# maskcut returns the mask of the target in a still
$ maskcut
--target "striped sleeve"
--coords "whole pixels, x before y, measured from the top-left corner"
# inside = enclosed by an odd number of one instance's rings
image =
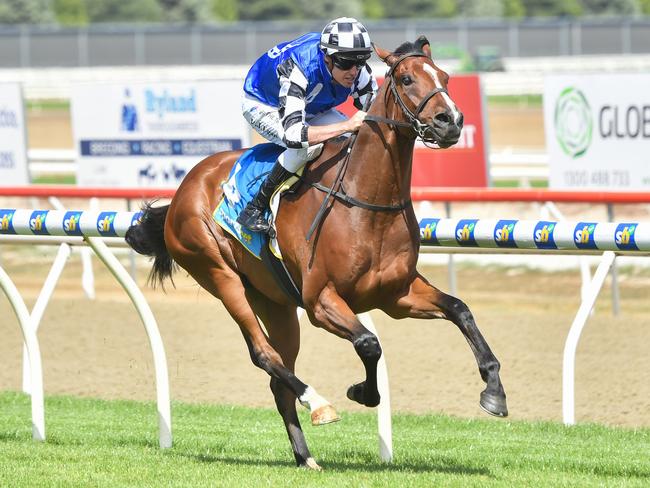
[[[353,99],[353,103],[356,108],[360,110],[366,106],[366,102],[374,100],[375,97],[378,90],[378,85],[370,67],[366,64],[360,72],[352,88],[351,95]]]
[[[284,132],[283,141],[288,148],[305,148],[309,147],[307,134],[308,126],[305,122],[306,93],[308,82],[304,74],[291,57],[278,66],[277,71],[280,83],[279,104],[279,114]]]

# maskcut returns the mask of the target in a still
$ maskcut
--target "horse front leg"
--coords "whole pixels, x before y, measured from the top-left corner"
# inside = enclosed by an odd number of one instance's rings
[[[322,290],[318,296],[310,303],[306,303],[306,309],[312,323],[352,343],[365,368],[366,376],[365,381],[351,386],[347,392],[347,398],[369,407],[376,407],[380,402],[380,397],[377,386],[377,364],[382,352],[378,338],[366,328],[362,324],[347,304],[338,294],[333,287],[328,286]]]
[[[384,308],[386,313],[395,318],[422,318],[426,319],[443,318],[451,321],[459,328],[467,341],[476,359],[481,377],[487,386],[480,396],[480,406],[489,414],[500,417],[504,417],[508,415],[505,391],[501,382],[499,373],[500,365],[478,328],[471,312],[465,303],[460,300],[437,289],[427,282],[419,273],[411,284],[408,294],[397,301],[394,305]]]

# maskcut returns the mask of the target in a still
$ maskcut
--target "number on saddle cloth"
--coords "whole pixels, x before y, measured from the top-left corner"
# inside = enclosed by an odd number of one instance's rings
[[[222,228],[236,238],[253,254],[259,258],[261,249],[264,243],[263,235],[243,228],[236,221],[237,217],[249,201],[255,196],[266,176],[272,169],[279,156],[286,148],[272,143],[265,143],[254,146],[240,156],[234,165],[228,179],[222,186],[224,197],[213,212],[213,218]]]

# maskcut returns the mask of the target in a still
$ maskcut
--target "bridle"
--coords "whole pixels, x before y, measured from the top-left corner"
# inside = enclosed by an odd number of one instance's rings
[[[423,53],[408,53],[400,56],[387,73],[386,78],[388,78],[389,87],[397,103],[409,122],[405,122],[374,115],[367,115],[365,120],[383,123],[398,127],[412,128],[415,133],[425,144],[434,144],[438,143],[435,134],[430,125],[422,123],[418,117],[426,105],[433,97],[439,93],[449,93],[445,88],[437,87],[430,91],[419,103],[414,112],[405,104],[397,89],[397,83],[395,79],[395,71],[401,62],[408,58],[415,57],[429,57]],[[428,146],[435,148],[435,146]]]
[[[397,127],[412,128],[416,134],[416,137],[420,137],[425,144],[434,144],[438,143],[430,125],[419,122],[418,117],[428,102],[438,93],[447,93],[446,89],[437,87],[429,92],[420,102],[414,112],[409,109],[400,96],[397,90],[394,72],[398,65],[407,58],[414,57],[429,57],[423,53],[408,53],[400,56],[391,67],[386,75],[392,94],[409,122],[400,121],[384,117],[367,114],[364,121],[383,123]],[[411,205],[411,198],[394,205],[381,205],[360,201],[347,194],[343,185],[343,177],[346,171],[352,147],[356,139],[356,133],[349,138],[345,157],[336,174],[333,185],[329,188],[317,182],[308,182],[309,185],[318,190],[327,193],[306,235],[306,240],[309,241],[325,215],[327,204],[332,196],[350,205],[373,211],[386,211],[390,212],[401,211]],[[364,107],[365,112],[370,107]],[[437,146],[428,146],[433,148]]]

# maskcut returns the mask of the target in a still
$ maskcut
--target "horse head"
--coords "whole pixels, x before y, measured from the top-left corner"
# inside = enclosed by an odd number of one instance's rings
[[[413,129],[416,135],[426,143],[434,143],[444,149],[458,142],[463,124],[463,115],[450,97],[447,90],[449,75],[433,63],[429,42],[425,36],[421,36],[413,43],[407,42],[398,47],[394,52],[387,51],[376,45],[373,46],[377,54],[389,67],[386,79],[396,104],[402,112],[402,116]]]

